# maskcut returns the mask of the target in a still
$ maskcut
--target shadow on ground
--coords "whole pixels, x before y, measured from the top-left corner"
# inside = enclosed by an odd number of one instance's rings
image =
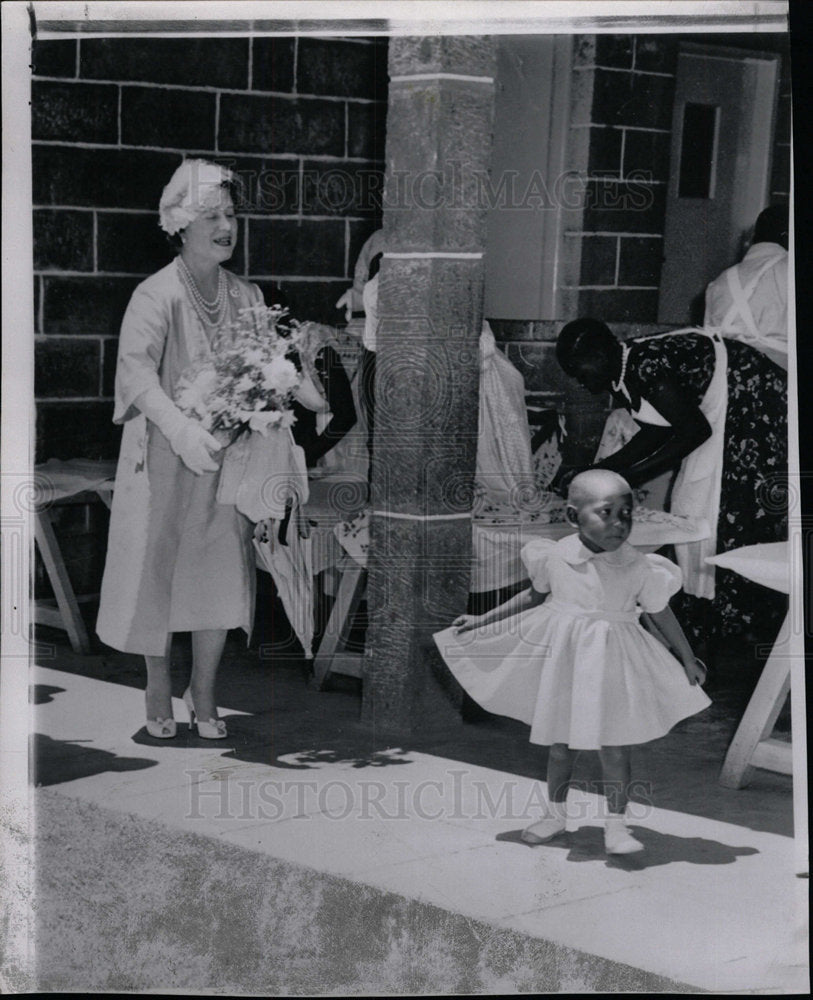
[[[219,742],[203,740],[189,730],[185,717],[180,715],[176,740],[159,741],[150,738],[142,728],[132,736],[135,743],[169,752],[178,747],[201,746],[219,750],[225,758],[302,771],[328,763],[346,763],[357,769],[410,763],[410,753],[420,752],[530,778],[545,778],[546,749],[529,743],[526,725],[476,710],[440,731],[392,737],[360,725],[361,687],[358,679],[334,675],[328,690],[318,692],[308,687],[306,665],[301,656],[292,655],[292,643],[285,636],[270,642],[268,629],[254,641],[262,650],[247,647],[244,632],[230,633],[218,682],[218,702],[236,714],[223,710],[230,736]],[[717,778],[729,743],[759,675],[761,664],[747,660],[746,652],[732,645],[714,665],[706,687],[713,703],[706,711],[679,724],[665,738],[633,748],[633,777],[645,790],[645,799],[650,805],[786,836],[793,836],[791,777],[757,769],[749,786],[738,790],[720,787]],[[61,633],[43,628],[36,637],[54,645],[55,653],[44,666],[142,689],[146,681],[142,658],[97,645],[90,656],[73,654]],[[178,636],[173,649],[173,694],[179,699],[188,682],[191,659],[188,636]],[[595,791],[600,774],[596,753],[580,754],[574,777]],[[126,769],[101,759],[81,765],[76,755],[77,775],[81,766],[97,770]],[[34,698],[59,698],[59,688],[37,691]],[[45,756],[42,774],[66,773],[65,767],[54,773],[52,759]],[[778,723],[780,730],[789,728],[787,706]],[[141,761],[133,766],[147,766],[152,762]]]
[[[680,862],[698,865],[715,865],[732,864],[740,857],[759,853],[756,848],[748,846],[734,847],[711,839],[699,837],[682,837],[672,834],[666,834],[636,825],[630,825],[629,830],[644,846],[645,850],[639,854],[608,856],[604,846],[603,831],[600,827],[585,826],[561,835],[544,844],[532,846],[521,840],[521,828],[496,835],[495,841],[514,843],[523,848],[535,850],[568,850],[567,860],[573,862],[605,861],[608,867],[637,872],[649,868]]]
[[[32,780],[35,785],[49,786],[105,772],[123,772],[143,769],[156,766],[157,762],[151,759],[120,756],[111,752],[83,746],[76,741],[56,740],[43,734],[35,733],[31,736],[33,769]]]

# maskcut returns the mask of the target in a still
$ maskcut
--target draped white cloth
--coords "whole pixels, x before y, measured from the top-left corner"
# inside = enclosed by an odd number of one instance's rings
[[[523,376],[497,348],[493,333],[488,323],[484,321],[480,339],[480,364],[481,372],[479,414],[479,426],[475,480],[487,503],[496,506],[522,506],[521,500],[534,485],[534,475]]]

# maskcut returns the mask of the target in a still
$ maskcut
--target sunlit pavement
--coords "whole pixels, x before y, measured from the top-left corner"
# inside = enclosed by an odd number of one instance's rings
[[[462,724],[444,740],[385,743],[357,727],[358,692],[312,693],[296,670],[236,665],[220,679],[221,715],[229,725],[228,739],[208,742],[189,732],[181,699],[173,700],[179,735],[172,741],[154,740],[143,729],[143,690],[101,679],[117,654],[83,661],[66,652],[33,672],[40,869],[42,982],[51,988],[207,989],[254,990],[284,983],[286,992],[458,992],[691,991],[777,993],[808,993],[806,880],[795,877],[790,778],[761,772],[754,784],[740,791],[721,789],[715,782],[727,734],[700,716],[639,753],[642,779],[629,823],[646,850],[626,858],[607,858],[602,844],[601,798],[586,790],[572,793],[569,831],[547,845],[528,847],[519,831],[539,815],[541,786],[531,776],[527,738],[498,726]],[[220,921],[227,906],[229,934],[247,951],[241,965],[216,958],[218,945],[190,926],[173,944],[175,893],[185,891],[178,866],[210,856],[208,872],[194,876],[188,911]],[[57,930],[62,907],[85,929],[81,943],[60,944]],[[100,950],[97,938],[125,921],[130,942]],[[114,916],[99,910],[100,886],[107,882],[118,901]],[[251,956],[257,920],[275,928]],[[111,852],[98,873],[86,870],[92,851]],[[238,905],[252,881],[259,895],[250,906]],[[128,830],[133,844],[111,868]],[[309,927],[287,940],[278,928]],[[120,889],[136,877],[142,885],[136,893]],[[286,878],[299,889],[277,894]]]

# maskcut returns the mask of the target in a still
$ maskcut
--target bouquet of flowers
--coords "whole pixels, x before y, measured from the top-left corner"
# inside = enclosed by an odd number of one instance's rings
[[[290,427],[295,419],[291,407],[294,394],[301,381],[301,375],[290,356],[296,352],[299,341],[299,324],[287,316],[288,310],[278,306],[257,305],[240,310],[237,320],[223,328],[213,339],[211,355],[198,361],[183,372],[176,388],[175,402],[186,415],[198,419],[209,433],[224,432],[232,438],[247,429],[266,435],[269,427]]]

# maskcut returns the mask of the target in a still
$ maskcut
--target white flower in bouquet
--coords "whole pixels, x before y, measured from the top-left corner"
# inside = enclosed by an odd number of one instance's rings
[[[278,392],[286,392],[296,390],[301,380],[301,376],[292,362],[284,357],[278,357],[262,368],[263,384],[265,388]]]
[[[290,427],[295,419],[291,409],[295,392],[301,381],[301,375],[289,357],[296,352],[299,340],[298,323],[287,318],[287,310],[262,305],[241,309],[236,321],[222,329],[213,342],[211,356],[201,359],[183,373],[176,388],[175,401],[183,412],[198,419],[207,430],[238,433],[246,429],[266,434],[270,426]]]

